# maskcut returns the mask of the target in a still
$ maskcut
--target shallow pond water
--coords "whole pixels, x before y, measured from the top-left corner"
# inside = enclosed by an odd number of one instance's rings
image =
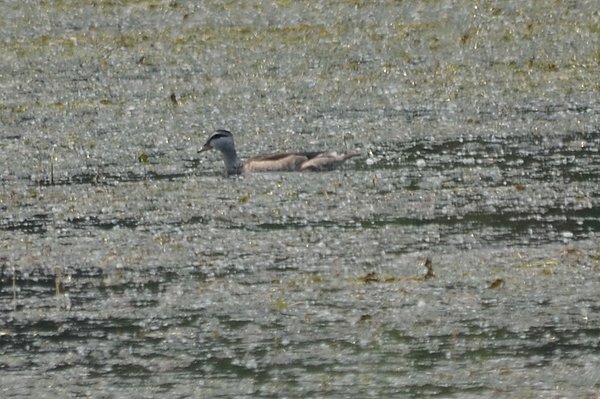
[[[186,2],[60,2],[53,4],[24,1],[4,5],[0,49],[0,152],[0,394],[3,398],[50,397],[598,397],[600,380],[600,247],[597,242],[600,229],[600,15],[594,2],[503,2],[496,5],[468,2]],[[269,173],[226,179],[218,153],[196,153],[212,129],[232,129],[242,156],[292,149],[358,150],[363,155],[338,171],[323,173]]]

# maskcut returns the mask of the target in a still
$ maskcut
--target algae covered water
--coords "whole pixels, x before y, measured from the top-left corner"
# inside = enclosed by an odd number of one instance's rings
[[[599,393],[600,192],[600,17],[595,2],[464,2],[263,1],[247,2],[127,1],[42,3],[25,1],[2,4],[0,75],[0,394],[3,398],[54,397],[597,397]],[[233,131],[241,157],[287,150],[358,150],[362,155],[338,171],[323,173],[267,173],[227,179],[218,153],[196,154],[210,132],[221,127]]]

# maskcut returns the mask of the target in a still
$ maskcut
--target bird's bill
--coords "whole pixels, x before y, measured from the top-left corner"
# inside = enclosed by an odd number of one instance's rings
[[[198,154],[199,153],[211,150],[212,148],[212,147],[208,142],[204,144],[200,150],[198,150]]]

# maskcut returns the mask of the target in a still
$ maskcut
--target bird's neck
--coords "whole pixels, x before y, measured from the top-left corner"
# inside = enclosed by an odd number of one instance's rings
[[[222,149],[221,151],[223,155],[224,160],[226,169],[228,175],[236,174],[240,174],[242,170],[243,164],[242,160],[238,157],[235,148],[231,149]]]

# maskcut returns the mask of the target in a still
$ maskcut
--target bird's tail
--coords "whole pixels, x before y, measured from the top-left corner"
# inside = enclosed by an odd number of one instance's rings
[[[361,156],[361,153],[356,151],[354,152],[349,153],[345,154],[342,154],[343,161],[344,160],[346,160],[352,158]]]

